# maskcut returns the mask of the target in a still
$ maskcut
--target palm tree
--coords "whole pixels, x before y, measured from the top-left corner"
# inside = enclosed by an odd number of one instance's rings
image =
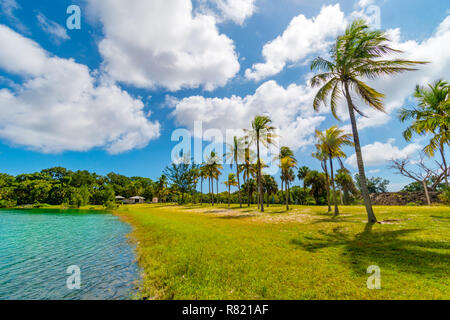
[[[322,103],[326,104],[328,97],[331,93],[330,104],[331,110],[335,118],[339,119],[336,112],[339,100],[343,95],[347,102],[352,128],[358,167],[361,180],[362,192],[368,216],[369,224],[377,221],[374,214],[367,186],[359,136],[356,122],[355,111],[359,114],[364,115],[353,102],[351,89],[369,106],[384,112],[383,98],[385,96],[359,79],[362,78],[375,79],[381,76],[398,74],[403,72],[416,70],[411,66],[425,63],[414,61],[396,59],[386,60],[381,58],[388,54],[401,52],[390,47],[388,38],[385,32],[378,30],[370,30],[368,24],[363,20],[355,20],[347,29],[344,35],[338,37],[334,46],[330,53],[331,61],[318,57],[312,63],[310,68],[314,71],[324,72],[313,77],[310,84],[314,87],[321,86],[314,100],[314,109],[318,111]]]
[[[448,180],[449,171],[445,156],[444,147],[450,143],[450,86],[446,81],[438,80],[433,84],[426,87],[417,86],[414,95],[419,102],[418,107],[411,109],[404,108],[400,110],[399,115],[401,123],[411,119],[413,122],[406,130],[403,135],[407,141],[411,141],[413,133],[423,135],[432,134],[433,136],[429,143],[424,149],[425,154],[433,158],[436,150],[439,150],[442,158],[445,174],[445,179],[447,188],[449,187]]]
[[[252,130],[248,131],[251,137],[252,142],[256,143],[257,155],[257,181],[259,193],[260,205],[261,212],[264,212],[263,193],[262,182],[260,148],[260,144],[266,147],[274,143],[275,132],[275,127],[271,126],[272,121],[269,117],[265,116],[257,115],[252,122]]]
[[[284,183],[285,190],[286,210],[289,210],[289,183],[295,179],[292,168],[294,168],[297,164],[297,160],[295,159],[293,151],[288,147],[281,147],[280,152],[278,156],[280,163],[281,173],[282,189]]]
[[[336,125],[323,132],[316,130],[316,136],[319,142],[317,148],[323,151],[323,153],[327,155],[330,165],[331,177],[331,181],[333,190],[333,194],[335,211],[335,216],[339,215],[338,203],[337,198],[335,182],[334,178],[333,159],[338,157],[342,158],[346,158],[346,154],[340,149],[344,146],[353,146],[353,142],[351,140],[351,134],[345,134],[343,130],[338,128]]]
[[[302,166],[304,167],[300,167],[298,171],[298,176],[297,174],[298,179],[304,182],[304,180],[309,172],[311,170],[306,166]],[[305,183],[303,183],[303,187],[304,191],[306,191],[306,187]]]
[[[325,184],[327,200],[328,209],[328,213],[332,212],[331,208],[330,193],[330,182],[328,170],[327,165],[328,156],[326,155],[320,147],[316,146],[317,150],[316,152],[312,154],[312,157],[315,158],[321,162],[321,166],[324,172],[325,176]]]
[[[251,178],[246,181],[246,183],[241,187],[248,192],[248,198],[249,204],[252,200],[253,198],[253,194],[256,190],[257,192],[257,187],[255,181]]]
[[[231,186],[237,186],[238,184],[236,180],[236,177],[234,173],[230,173],[228,177],[228,180],[223,183],[228,187],[228,207],[230,207],[231,203]]]
[[[267,207],[269,207],[270,201],[270,196],[277,193],[278,191],[278,185],[274,178],[270,175],[264,175],[263,178],[263,187],[266,194],[267,192]]]
[[[245,156],[245,147],[244,143],[243,138],[238,138],[234,135],[233,141],[233,145],[229,145],[228,147],[230,151],[226,154],[226,157],[229,162],[230,160],[230,168],[232,169],[234,163],[236,166],[236,172],[238,191],[238,195],[240,207],[241,209],[242,207],[241,191],[240,182],[240,163],[244,160]]]
[[[218,181],[219,178],[221,174],[221,170],[223,169],[223,166],[219,163],[220,161],[218,157],[215,152],[211,152],[210,156],[207,159],[206,169],[208,177],[210,182],[211,200],[211,204],[214,205],[214,180]],[[218,193],[218,184],[217,186],[217,195]]]

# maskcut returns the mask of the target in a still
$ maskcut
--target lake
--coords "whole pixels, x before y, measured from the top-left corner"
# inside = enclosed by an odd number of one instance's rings
[[[135,262],[134,247],[127,239],[127,234],[131,231],[131,227],[112,214],[95,211],[61,210],[34,210],[0,210],[0,300],[48,300],[129,299],[136,293],[140,271]],[[80,289],[75,288],[79,279]]]

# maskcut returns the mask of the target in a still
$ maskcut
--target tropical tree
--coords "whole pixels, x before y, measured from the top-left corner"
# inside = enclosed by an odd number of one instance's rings
[[[345,134],[343,130],[338,128],[336,125],[323,132],[316,130],[316,137],[318,141],[317,148],[327,155],[330,165],[331,182],[333,191],[334,204],[335,212],[335,216],[339,216],[339,211],[336,190],[336,186],[334,178],[333,158],[347,158],[346,154],[342,150],[342,146],[353,146],[353,142],[351,140],[351,134]]]
[[[226,155],[227,160],[230,162],[230,168],[232,169],[234,163],[236,167],[236,172],[238,191],[238,196],[240,208],[242,208],[241,190],[240,183],[240,165],[245,159],[245,146],[244,139],[234,136],[232,145],[228,145],[229,152]]]
[[[267,207],[269,207],[271,194],[272,195],[275,194],[278,192],[278,185],[276,181],[273,176],[269,175],[264,175],[263,178],[263,187],[264,191],[267,195]]]
[[[281,173],[282,189],[284,183],[285,191],[285,198],[286,210],[289,210],[289,185],[295,178],[293,171],[293,169],[297,164],[297,160],[295,159],[293,151],[288,147],[284,146],[280,148],[280,152],[278,156],[280,164],[279,165],[281,169]]]
[[[251,149],[250,148],[250,138],[248,135],[244,135],[244,160],[242,164],[240,166],[240,171],[243,173],[244,183],[247,183],[255,174],[254,168],[252,164],[253,163],[254,155]],[[250,207],[251,203],[251,198],[249,193],[247,194],[248,198],[248,207]],[[246,189],[248,193],[250,189]]]
[[[433,136],[429,143],[424,149],[426,155],[432,158],[438,149],[443,161],[444,171],[446,174],[445,179],[446,187],[449,187],[448,179],[449,171],[446,161],[444,147],[449,145],[450,141],[450,86],[448,82],[442,80],[438,80],[433,84],[427,85],[429,87],[417,86],[415,91],[414,96],[419,102],[418,106],[410,109],[406,108],[402,108],[399,113],[399,119],[403,122],[410,120],[414,122],[403,132],[404,138],[408,141],[412,140],[413,133],[421,135],[426,135],[430,134]]]
[[[275,132],[275,127],[271,126],[272,121],[268,116],[257,115],[252,122],[252,129],[248,131],[250,137],[252,142],[256,144],[257,154],[257,182],[259,194],[260,206],[261,212],[264,212],[263,193],[262,183],[261,164],[261,144],[267,148],[274,143]]]
[[[305,192],[306,190],[306,186],[304,182],[304,180],[309,172],[310,170],[307,166],[303,166],[298,169],[298,173],[297,176],[299,180],[303,181],[303,188]]]
[[[228,177],[228,180],[223,183],[228,187],[228,207],[230,207],[231,203],[231,186],[237,186],[238,184],[238,182],[236,180],[236,176],[234,173],[230,173]]]
[[[257,186],[254,179],[250,178],[242,185],[242,189],[246,191],[248,195],[248,200],[249,204],[251,203],[253,198],[253,194],[257,191]]]
[[[355,20],[346,30],[344,35],[338,37],[330,53],[331,59],[327,60],[320,57],[315,58],[311,65],[311,70],[322,72],[312,78],[311,83],[313,87],[321,86],[313,102],[314,109],[318,111],[322,103],[326,104],[329,96],[331,95],[330,102],[331,111],[335,118],[339,119],[336,112],[340,98],[345,97],[347,104],[352,128],[358,167],[362,188],[362,192],[368,216],[369,223],[377,222],[367,188],[364,166],[356,120],[355,111],[359,114],[364,115],[354,103],[352,96],[352,91],[358,95],[365,104],[384,113],[383,94],[377,91],[361,80],[360,78],[375,79],[381,76],[398,74],[403,72],[417,70],[411,67],[424,62],[420,62],[398,59],[382,59],[385,55],[402,52],[390,47],[388,36],[385,32],[378,30],[371,30],[365,20]]]
[[[332,211],[331,207],[330,194],[330,182],[327,164],[328,156],[317,144],[316,147],[317,151],[311,155],[313,156],[311,157],[315,158],[321,162],[321,166],[324,172],[325,176],[325,184],[327,200],[328,210],[328,214]],[[307,175],[305,178],[308,177],[309,171]],[[305,179],[305,184],[306,184],[306,180]]]
[[[316,204],[320,204],[320,199],[325,192],[326,194],[326,179],[325,174],[319,172],[315,170],[311,170],[308,174],[305,179],[305,183],[306,185],[311,187],[311,194],[314,198],[316,202]]]
[[[357,194],[357,190],[354,182],[352,177],[350,173],[347,169],[343,168],[342,168],[337,171],[337,176],[336,174],[335,180],[337,184],[341,189],[343,194],[343,201],[344,205],[349,205],[350,203],[350,193],[354,196],[358,195]]]
[[[214,180],[218,181],[221,174],[221,169],[222,171],[223,167],[220,163],[220,160],[216,153],[212,151],[209,157],[206,159],[205,170],[207,174],[209,181],[211,197],[211,203],[214,207]],[[218,194],[218,183],[217,185],[217,196]]]

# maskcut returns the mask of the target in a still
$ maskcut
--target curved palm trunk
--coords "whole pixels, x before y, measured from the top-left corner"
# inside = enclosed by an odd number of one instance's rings
[[[264,212],[264,203],[260,200],[263,198],[263,194],[261,176],[261,167],[260,154],[259,135],[257,138],[257,153],[258,165],[257,163],[258,168],[258,172],[257,176],[258,180],[259,196],[260,208],[261,212]]]
[[[441,143],[440,150],[441,155],[443,162],[445,173],[445,183],[447,188],[449,188],[448,177],[448,170],[449,172],[447,165],[444,150],[444,144]]]
[[[335,186],[333,164],[331,155],[329,155],[330,167],[331,175],[331,179],[333,191],[333,199],[335,211],[335,216],[338,216],[339,214],[338,204],[337,201],[336,190]]]
[[[356,120],[355,116],[353,103],[350,94],[349,90],[348,83],[345,82],[345,94],[348,106],[351,122],[354,141],[355,147],[355,152],[357,160],[359,174],[362,194],[364,201],[368,217],[368,223],[376,223],[377,221],[373,211],[371,199],[370,198],[366,180],[365,172],[360,143]]]
[[[211,188],[211,203],[213,207],[214,205],[214,185],[212,176],[210,180]]]
[[[326,179],[326,188],[327,198],[328,212],[329,214],[332,210],[331,208],[330,191],[330,184],[328,170],[326,162],[326,160],[324,160],[323,163],[323,169],[325,173]]]
[[[228,188],[229,189],[228,192],[229,193],[228,198],[228,207],[230,207],[231,203],[231,185],[229,185]]]

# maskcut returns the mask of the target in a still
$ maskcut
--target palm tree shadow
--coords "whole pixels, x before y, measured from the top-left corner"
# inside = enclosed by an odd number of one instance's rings
[[[441,249],[450,250],[450,245],[446,243],[434,241],[426,241],[403,239],[401,238],[405,236],[421,230],[419,229],[410,229],[390,231],[373,231],[374,224],[366,224],[364,230],[360,233],[354,236],[348,233],[343,232],[340,227],[334,228],[331,233],[320,231],[318,237],[305,237],[301,240],[297,239],[293,239],[291,243],[299,246],[305,250],[311,252],[316,252],[321,249],[335,247],[342,247],[350,265],[353,271],[359,273],[364,272],[368,266],[375,265],[391,268],[402,272],[431,274],[434,275],[443,275],[447,273],[450,262],[450,253],[442,253],[431,250],[434,249]]]

